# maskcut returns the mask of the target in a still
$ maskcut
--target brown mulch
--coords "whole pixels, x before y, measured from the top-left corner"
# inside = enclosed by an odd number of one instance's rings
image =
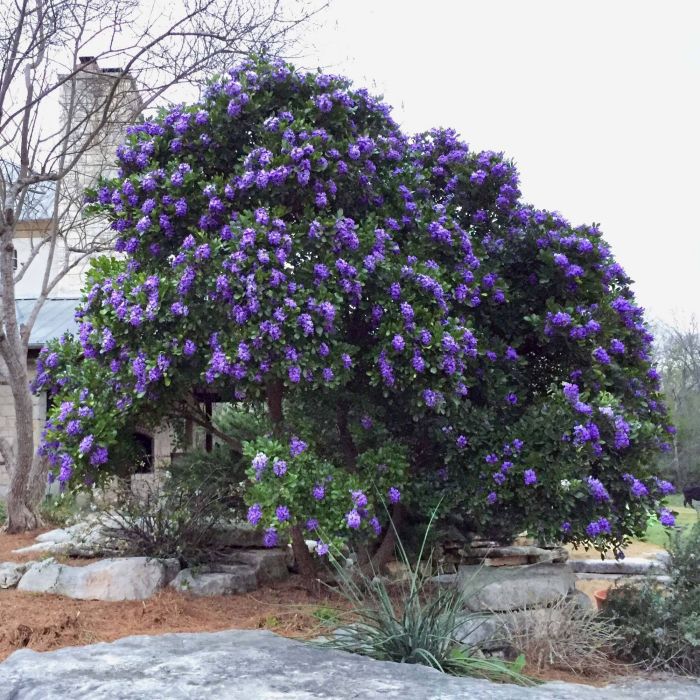
[[[292,577],[289,581],[246,594],[200,598],[188,596],[175,591],[165,590],[148,600],[119,602],[81,601],[54,595],[24,593],[14,590],[0,591],[0,661],[19,648],[27,647],[41,652],[62,647],[112,641],[129,635],[180,632],[220,631],[228,629],[268,629],[287,637],[310,638],[322,634],[328,629],[314,613],[320,609],[339,606],[339,602],[325,592],[315,596],[301,586],[297,577]]]
[[[49,527],[25,533],[17,534],[10,534],[0,531],[0,563],[10,561],[19,562],[42,558],[42,556],[47,556],[43,553],[15,554],[13,550],[29,546],[35,544],[35,539],[39,534],[48,531]]]

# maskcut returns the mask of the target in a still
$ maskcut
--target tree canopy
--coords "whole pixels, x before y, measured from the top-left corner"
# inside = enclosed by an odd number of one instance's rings
[[[62,339],[42,351],[35,390],[47,389],[56,397],[42,445],[59,480],[94,481],[107,474],[126,428],[165,423],[193,394],[263,408],[271,428],[242,446],[250,465],[249,520],[265,528],[270,545],[291,525],[320,532],[320,554],[329,542],[356,534],[372,537],[387,525],[383,501],[420,514],[437,505],[474,532],[504,537],[526,529],[541,537],[619,548],[628,536],[641,532],[670,485],[655,478],[649,466],[665,444],[666,418],[649,352],[651,339],[625,274],[595,226],[572,226],[560,215],[522,203],[516,169],[500,152],[472,152],[453,130],[436,129],[413,137],[403,133],[384,104],[338,75],[303,74],[284,62],[247,61],[211,84],[200,104],[177,107],[129,130],[127,141],[119,150],[120,176],[89,195],[89,208],[110,217],[123,257],[96,260],[80,312],[80,336]],[[671,513],[661,509],[662,523],[672,523]]]

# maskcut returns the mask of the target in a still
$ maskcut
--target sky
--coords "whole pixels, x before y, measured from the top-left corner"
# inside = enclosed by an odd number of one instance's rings
[[[299,64],[346,75],[394,105],[394,117],[410,133],[438,127],[454,127],[473,149],[502,151],[518,165],[524,199],[539,207],[559,211],[574,224],[599,223],[617,258],[633,280],[638,302],[647,309],[648,319],[683,324],[691,314],[700,312],[700,0],[586,0],[335,0],[305,36]]]

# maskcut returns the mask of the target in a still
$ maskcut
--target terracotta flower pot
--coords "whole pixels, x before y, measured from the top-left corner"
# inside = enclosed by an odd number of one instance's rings
[[[598,610],[602,609],[604,605],[607,598],[608,593],[608,589],[602,589],[594,592],[594,597],[596,604]]]

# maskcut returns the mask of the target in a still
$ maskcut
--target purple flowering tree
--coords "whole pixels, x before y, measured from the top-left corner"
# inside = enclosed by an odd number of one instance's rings
[[[56,397],[42,446],[58,479],[78,483],[108,475],[122,432],[137,423],[156,425],[186,414],[206,425],[196,399],[205,396],[265,410],[270,430],[238,444],[249,464],[248,520],[264,529],[268,545],[290,536],[300,556],[311,533],[323,555],[331,544],[352,538],[375,543],[380,557],[393,549],[387,531],[387,509],[400,522],[408,513],[417,518],[441,503],[441,512],[468,531],[506,539],[525,529],[538,537],[620,548],[629,536],[641,533],[669,485],[654,478],[649,466],[664,443],[665,413],[648,353],[651,339],[626,277],[595,226],[573,227],[558,215],[522,203],[516,170],[500,153],[474,153],[449,129],[410,137],[401,132],[385,105],[338,76],[300,73],[282,62],[247,62],[211,84],[201,104],[176,108],[134,128],[118,154],[122,175],[91,194],[94,209],[110,217],[123,258],[98,261],[83,301],[80,334],[44,349],[36,388],[47,387]]]

